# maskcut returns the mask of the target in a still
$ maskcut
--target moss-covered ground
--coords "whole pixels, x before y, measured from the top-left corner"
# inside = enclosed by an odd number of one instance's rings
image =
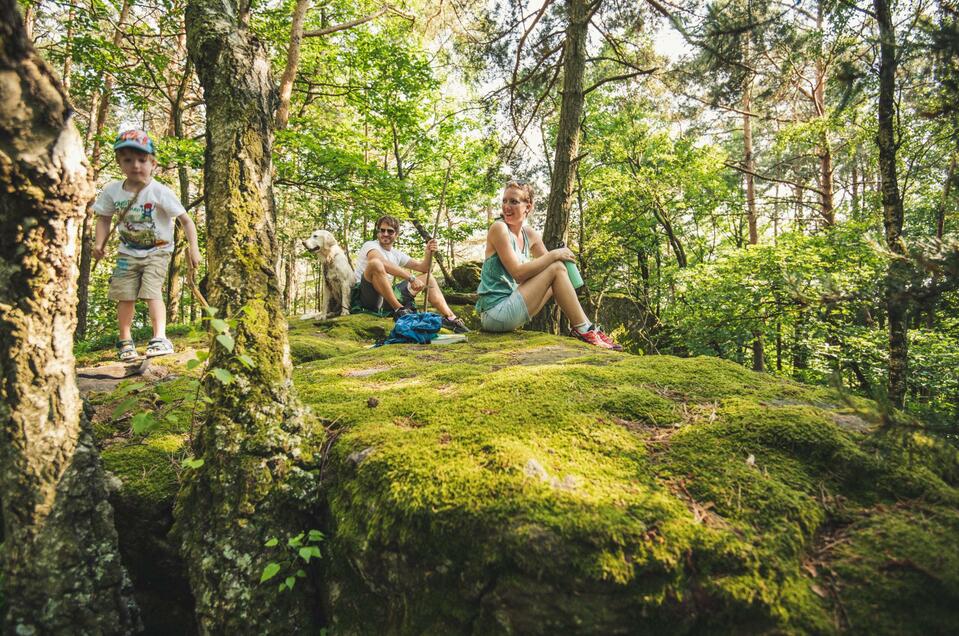
[[[527,332],[501,335],[472,333],[464,344],[365,348],[389,330],[389,320],[361,314],[322,323],[292,321],[290,336],[297,392],[327,426],[329,453],[324,465],[324,509],[316,512],[329,538],[324,574],[326,613],[336,634],[384,632],[397,633],[951,633],[959,623],[959,463],[955,449],[939,444],[916,427],[879,430],[879,416],[871,402],[785,381],[712,358],[682,359],[600,351],[568,338]],[[106,466],[124,482],[116,501],[128,559],[176,552],[163,542],[178,481],[190,473],[182,466],[194,403],[193,375],[181,361],[170,361],[169,375],[154,384],[91,396]],[[130,412],[113,413],[131,396],[160,415],[155,430],[143,437],[130,432]],[[202,334],[177,344],[200,346]]]

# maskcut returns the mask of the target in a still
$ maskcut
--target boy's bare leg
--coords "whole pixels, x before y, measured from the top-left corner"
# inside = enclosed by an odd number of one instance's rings
[[[132,339],[131,329],[135,310],[135,301],[118,301],[117,311],[118,317],[119,337],[122,341]]]
[[[555,262],[534,277],[520,284],[519,289],[525,300],[530,316],[536,315],[542,308],[551,295],[555,295],[556,301],[572,325],[580,325],[589,321],[580,304],[575,291],[569,279],[567,270],[563,262]]]
[[[370,260],[363,274],[364,278],[373,285],[374,288],[391,308],[395,310],[402,306],[400,302],[396,299],[391,283],[392,278],[386,271],[382,262],[378,260]]]
[[[162,299],[146,299],[149,314],[153,330],[153,338],[166,338],[165,328],[166,326],[166,318],[165,305]]]

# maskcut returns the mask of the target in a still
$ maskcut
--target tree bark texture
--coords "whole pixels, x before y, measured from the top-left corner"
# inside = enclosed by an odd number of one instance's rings
[[[213,402],[195,441],[195,453],[205,461],[181,492],[177,505],[177,529],[194,594],[198,624],[203,633],[230,634],[242,633],[281,634],[316,632],[309,602],[313,595],[307,580],[299,580],[293,592],[278,592],[277,582],[258,583],[266,564],[279,559],[282,553],[263,544],[275,536],[283,546],[288,538],[310,528],[299,511],[309,509],[316,490],[310,467],[301,462],[315,442],[304,440],[309,431],[305,419],[292,394],[291,361],[275,266],[274,200],[271,179],[274,110],[278,101],[264,49],[243,24],[239,7],[231,0],[191,0],[186,11],[187,46],[203,87],[207,119],[204,186],[206,208],[209,300],[222,317],[236,318],[233,353],[214,341],[208,365],[231,371],[234,380],[227,385],[209,376],[204,388]],[[237,355],[250,356],[252,365],[242,364]]]
[[[586,44],[588,28],[588,3],[584,0],[566,0],[567,25],[564,58],[562,98],[559,123],[543,237],[546,249],[553,249],[565,242],[576,172],[584,104],[584,78],[586,62]]]
[[[884,228],[887,247],[895,255],[889,265],[885,289],[889,334],[889,352],[887,392],[890,403],[901,408],[904,403],[908,370],[907,305],[905,286],[909,276],[908,265],[900,256],[905,252],[902,237],[904,215],[903,204],[898,186],[896,160],[895,117],[896,43],[890,5],[886,0],[873,0],[879,29],[880,49],[877,144],[879,152],[879,167]]]
[[[78,322],[76,336],[79,339],[85,338],[88,318],[90,277],[92,273],[92,253],[96,221],[92,206],[95,200],[91,197],[87,204],[81,229],[81,244],[77,315]],[[100,159],[102,148],[101,139],[109,111],[114,81],[113,76],[108,74],[104,81],[104,85],[97,99],[97,104],[95,124],[90,127],[93,132],[93,146],[90,156],[90,164],[92,172],[92,180],[95,182],[99,173]],[[122,41],[124,27],[130,12],[131,0],[124,0],[113,36],[112,44],[118,48]]]
[[[743,94],[743,126],[744,164],[747,171],[745,175],[746,187],[747,219],[750,245],[757,245],[759,241],[754,177],[755,169],[755,163],[753,155],[752,125],[751,121],[752,75],[748,74],[746,79]],[[757,330],[753,332],[752,352],[753,350],[752,367],[754,371],[765,372],[765,361],[763,335],[762,330]],[[749,43],[747,38],[744,46],[745,52],[744,59],[749,60]]]
[[[822,127],[818,152],[821,216],[825,225],[831,228],[835,223],[833,166],[832,153],[827,124]],[[828,117],[825,99],[825,91],[828,73],[827,64],[824,53],[820,48],[816,61],[816,82],[813,92],[813,99],[817,114],[824,122],[828,121]],[[820,0],[817,4],[817,28],[820,32],[824,32],[824,2]]]
[[[73,113],[66,92],[29,43],[14,0],[0,0],[0,155],[0,353],[0,495],[3,523],[2,571],[5,602],[4,634],[124,634],[139,628],[139,616],[120,556],[104,475],[90,431],[82,415],[72,350],[76,322],[77,226],[91,191],[80,137],[71,119]]]
[[[289,120],[291,98],[293,86],[298,68],[306,13],[310,4],[310,0],[297,0],[293,10],[290,40],[287,55],[287,62],[281,80],[279,90],[279,104],[276,115],[276,130],[285,130]]]

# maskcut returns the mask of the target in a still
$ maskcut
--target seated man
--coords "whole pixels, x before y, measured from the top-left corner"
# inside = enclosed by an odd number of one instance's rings
[[[416,260],[393,246],[399,235],[399,221],[391,216],[383,216],[376,222],[377,240],[370,240],[363,244],[358,253],[355,274],[359,290],[360,306],[371,311],[380,311],[385,300],[392,309],[391,314],[394,319],[415,311],[415,296],[427,286],[426,279],[427,265],[425,261]],[[435,278],[431,276],[429,280],[428,301],[442,317],[442,326],[458,333],[466,333],[470,331],[448,306]],[[427,252],[435,252],[438,248],[436,240],[432,239],[426,245]],[[403,279],[393,290],[394,276]],[[408,270],[424,273],[419,278]]]

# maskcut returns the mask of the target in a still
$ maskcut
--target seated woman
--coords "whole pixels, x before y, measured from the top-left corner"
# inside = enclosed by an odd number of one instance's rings
[[[534,195],[531,185],[510,181],[505,187],[502,204],[502,215],[489,229],[476,306],[483,331],[506,332],[519,328],[537,314],[551,297],[555,299],[573,327],[571,335],[585,342],[605,349],[622,350],[610,337],[591,324],[579,302],[564,262],[576,260],[573,253],[565,247],[547,251],[539,233],[523,224],[534,208]]]

